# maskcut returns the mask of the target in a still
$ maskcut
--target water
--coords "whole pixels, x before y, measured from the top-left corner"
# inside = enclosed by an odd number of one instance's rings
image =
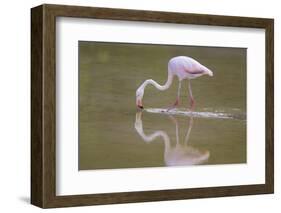
[[[227,48],[180,46],[144,45],[111,43],[79,42],[79,169],[105,169],[174,166],[185,166],[207,164],[223,164],[246,163],[246,49],[238,48]],[[167,112],[166,108],[174,102],[177,91],[178,80],[174,79],[172,86],[164,92],[157,91],[152,85],[146,88],[143,102],[146,109],[140,112],[135,108],[135,91],[144,80],[151,78],[161,84],[165,83],[167,76],[167,63],[170,58],[178,55],[186,55],[194,58],[214,72],[214,77],[205,76],[192,80],[192,89],[196,104],[194,112],[188,111],[188,98],[187,81],[182,84],[180,108]]]
[[[223,119],[235,119],[246,120],[246,114],[242,112],[238,109],[229,109],[228,112],[224,112],[216,110],[209,111],[211,110],[209,108],[208,111],[202,111],[200,112],[187,109],[173,108],[174,109],[166,108],[146,108],[142,110],[144,110],[147,112],[152,113],[156,113],[170,115],[178,115],[192,117],[204,118]]]

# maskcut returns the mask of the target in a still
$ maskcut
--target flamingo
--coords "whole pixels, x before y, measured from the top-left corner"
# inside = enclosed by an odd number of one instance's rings
[[[170,138],[166,132],[162,130],[158,130],[153,133],[149,135],[145,135],[143,128],[142,116],[142,112],[136,112],[135,128],[137,132],[145,142],[150,143],[154,141],[158,137],[162,137],[164,144],[164,161],[167,166],[175,166],[192,165],[196,165],[201,164],[209,160],[210,152],[207,150],[200,150],[192,146],[188,143],[190,137],[191,131],[193,124],[193,117],[190,117],[189,126],[183,143],[179,141],[179,137],[178,122],[174,117],[170,115],[169,117],[175,125],[176,129],[176,143],[173,147]]]
[[[174,76],[177,76],[179,81],[176,100],[174,104],[167,109],[169,110],[178,106],[179,105],[180,97],[181,84],[182,80],[188,79],[188,86],[190,102],[190,110],[194,110],[195,101],[192,94],[191,84],[190,80],[201,76],[206,75],[213,76],[213,72],[205,66],[201,64],[193,58],[185,56],[177,56],[170,59],[168,63],[168,78],[165,84],[163,85],[158,84],[157,82],[151,79],[145,80],[139,87],[136,91],[136,104],[138,108],[143,109],[142,99],[143,99],[145,87],[150,84],[151,84],[157,89],[161,91],[167,90],[171,86]]]

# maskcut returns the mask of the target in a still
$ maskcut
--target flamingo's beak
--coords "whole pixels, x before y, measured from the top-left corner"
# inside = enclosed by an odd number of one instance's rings
[[[140,109],[144,109],[143,105],[141,100],[137,100],[137,107]]]

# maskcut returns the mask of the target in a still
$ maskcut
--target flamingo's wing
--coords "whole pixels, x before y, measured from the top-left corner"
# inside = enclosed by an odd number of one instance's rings
[[[204,68],[203,70],[200,64],[197,64],[199,63],[195,61],[191,61],[188,63],[184,63],[183,65],[184,71],[190,74],[204,74]]]
[[[186,72],[190,74],[202,74],[205,72],[202,70],[193,70],[185,69],[185,73]]]

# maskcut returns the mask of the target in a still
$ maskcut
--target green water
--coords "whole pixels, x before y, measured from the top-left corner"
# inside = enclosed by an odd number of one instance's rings
[[[145,45],[110,43],[84,42],[79,41],[79,169],[102,169],[125,168],[154,167],[173,165],[221,164],[246,163],[246,49],[238,48],[227,48],[157,45]],[[135,91],[144,80],[151,78],[161,84],[165,83],[167,76],[167,63],[171,57],[184,55],[192,57],[213,71],[214,77],[205,76],[192,80],[192,90],[196,103],[195,112],[225,113],[232,116],[226,119],[215,117],[195,117],[176,115],[171,116],[161,113],[152,113],[145,111],[138,113],[135,106]],[[157,90],[152,86],[147,86],[143,102],[146,108],[164,108],[174,103],[177,91],[178,81],[175,77],[171,87],[163,92]],[[183,82],[182,87],[180,108],[184,111],[188,106],[187,82]],[[148,142],[144,139],[154,133],[157,135]],[[178,136],[175,128],[178,127]]]

